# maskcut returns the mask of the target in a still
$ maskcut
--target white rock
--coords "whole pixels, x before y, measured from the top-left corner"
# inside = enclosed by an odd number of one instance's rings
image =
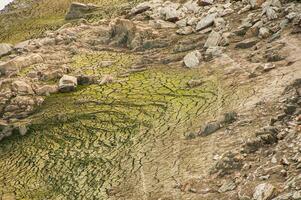
[[[253,199],[256,200],[269,200],[274,196],[275,192],[275,190],[276,190],[274,186],[268,183],[263,183],[256,186],[255,191],[253,195]]]
[[[193,51],[187,54],[184,58],[184,62],[185,66],[189,68],[193,68],[199,66],[200,62],[200,61],[202,58],[202,57],[201,53],[197,50],[196,50],[194,51]]]

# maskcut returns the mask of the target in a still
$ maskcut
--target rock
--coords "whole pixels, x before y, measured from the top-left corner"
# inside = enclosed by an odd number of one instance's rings
[[[236,112],[232,111],[233,112],[229,112],[225,113],[221,121],[221,123],[226,124],[230,124],[236,121],[237,119],[238,114]]]
[[[218,46],[213,46],[208,48],[207,47],[205,54],[207,57],[207,58],[211,58],[218,57],[222,56],[223,52],[222,48]]]
[[[216,162],[215,166],[211,169],[211,173],[218,173],[219,176],[223,176],[232,172],[236,170],[240,170],[241,169],[243,165],[243,161],[241,156],[236,152],[229,151],[225,153],[224,153],[220,159]]]
[[[198,5],[202,6],[206,6],[211,5],[213,4],[213,0],[198,0]]]
[[[253,196],[253,199],[256,200],[268,200],[272,199],[275,195],[276,191],[276,188],[272,185],[268,183],[263,183],[256,186]]]
[[[219,17],[220,18],[215,18],[214,21],[214,26],[215,26],[217,30],[221,30],[225,28],[226,24],[226,22],[223,18]]]
[[[189,81],[188,82],[187,84],[189,88],[194,88],[199,86],[203,84],[205,82],[203,80],[199,79],[193,79]]]
[[[258,33],[259,37],[260,38],[264,38],[262,39],[269,37],[270,35],[270,30],[269,29],[265,27],[261,27],[259,30],[259,35]]]
[[[246,49],[251,47],[258,43],[258,39],[256,38],[250,38],[245,40],[244,40],[238,43],[237,43],[235,47],[237,48]]]
[[[184,62],[185,66],[189,68],[193,68],[199,66],[200,62],[200,61],[202,58],[202,57],[201,53],[197,50],[196,50],[194,51],[193,51],[187,54],[184,58]]]
[[[205,48],[214,47],[218,46],[221,40],[221,36],[219,32],[213,31],[209,34],[207,41],[206,39],[206,41],[204,46]]]
[[[286,20],[287,18],[290,22],[291,21],[298,16],[297,15],[295,12],[290,12],[287,16],[286,14]]]
[[[90,4],[86,4],[74,2],[70,4],[69,10],[65,17],[66,20],[70,20],[77,19],[85,17],[88,13],[90,13],[94,11],[98,8],[96,5]]]
[[[131,15],[135,15],[140,14],[150,9],[151,7],[150,3],[148,2],[143,2],[139,4],[135,7],[133,8],[132,8],[129,14]]]
[[[180,35],[188,35],[193,33],[193,30],[191,26],[186,26],[188,27],[184,27],[182,28],[177,30],[176,33]]]
[[[196,30],[199,31],[200,31],[208,27],[213,25],[214,21],[215,17],[216,19],[217,13],[212,13],[214,14],[210,14],[203,18],[197,23]]]
[[[258,8],[266,1],[264,0],[249,0],[249,2],[252,8]]]
[[[6,75],[7,75],[18,72],[22,68],[30,66],[34,64],[41,63],[43,62],[43,59],[41,55],[37,54],[31,54],[31,55],[19,57],[13,59],[3,63],[0,63],[0,70],[1,74]]]
[[[290,200],[292,198],[293,194],[289,192],[290,193],[287,193],[280,195],[275,198],[271,199],[274,200]]]
[[[162,16],[163,15],[165,20],[171,22],[175,22],[179,20],[181,15],[179,11],[175,8],[171,6],[166,6],[168,7],[164,7],[161,11]]]
[[[45,86],[41,86],[36,89],[35,88],[35,93],[38,95],[45,95],[47,96],[53,93],[57,93],[59,90],[57,85],[43,85]]]
[[[114,77],[111,75],[104,75],[101,80],[100,79],[99,85],[103,85],[108,83],[112,83],[114,81]]]
[[[301,191],[296,191],[295,193],[294,191],[292,198],[295,200],[300,200],[301,198]]]
[[[218,192],[223,193],[225,192],[234,190],[236,187],[236,185],[234,181],[232,180],[227,180],[229,181],[225,181],[221,187],[219,188]]]
[[[297,106],[293,104],[289,104],[285,105],[284,112],[288,115],[290,115],[295,114],[293,113],[297,110]]]
[[[273,7],[269,6],[267,6],[263,8],[263,14],[267,14],[266,15],[269,20],[277,19],[278,17],[276,12]]]
[[[207,136],[215,132],[221,128],[222,127],[220,123],[218,122],[209,122],[211,123],[207,123],[201,130],[199,134],[201,136]]]
[[[110,23],[111,31],[111,39],[115,41],[113,42],[120,46],[130,46],[133,39],[134,39],[135,35],[137,29],[135,24],[130,20],[125,19],[121,19],[117,18]]]
[[[182,19],[176,22],[176,25],[180,28],[186,27],[187,25],[187,19],[185,18],[183,19]]]
[[[187,11],[191,12],[196,13],[198,12],[200,8],[197,2],[198,1],[190,0],[186,2],[183,6],[183,7],[187,9]]]
[[[28,131],[27,127],[25,126],[27,125],[20,125],[19,124],[18,129],[19,134],[23,136],[26,135],[26,134]]]
[[[25,82],[23,81],[14,81],[12,84],[12,90],[18,94],[24,95],[27,94],[33,94],[33,91],[31,86]]]
[[[0,45],[0,57],[10,54],[12,50],[12,46],[10,44],[2,43]]]
[[[88,85],[97,83],[97,76],[85,75],[79,75],[81,76],[77,76],[78,84],[79,85]]]
[[[60,79],[59,84],[59,91],[62,92],[69,92],[74,91],[77,85],[77,78],[73,76],[66,75],[62,75],[64,76]]]

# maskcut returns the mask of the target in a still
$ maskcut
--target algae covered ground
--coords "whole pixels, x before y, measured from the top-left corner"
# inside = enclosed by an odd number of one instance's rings
[[[206,69],[188,69],[170,66],[154,66],[145,71],[133,73],[120,79],[115,83],[100,85],[81,86],[73,93],[51,95],[32,118],[35,122],[31,129],[29,134],[23,137],[14,136],[2,142],[0,149],[2,157],[0,161],[0,193],[15,192],[18,199],[108,199],[115,190],[120,190],[122,194],[126,194],[127,198],[120,196],[119,199],[126,199],[133,194],[133,199],[142,199],[143,195],[140,190],[145,181],[141,175],[154,174],[156,170],[152,167],[146,169],[147,163],[162,159],[168,153],[174,142],[185,141],[185,133],[199,129],[203,121],[219,115],[223,112],[235,108],[236,100],[247,95],[249,90],[232,86],[227,81],[220,78],[217,71],[214,75],[208,76]],[[101,61],[110,59],[115,61],[111,67],[97,67],[93,74],[113,74],[117,76],[128,70],[139,56],[133,54],[105,52],[75,55],[72,66],[76,69],[81,67],[87,74],[92,72],[84,70],[87,65],[97,65]],[[174,161],[170,157],[166,157],[165,173],[166,180],[171,179],[175,173],[183,173],[185,169],[174,169],[169,167]],[[204,83],[197,87],[191,88],[187,86],[188,81],[198,78],[204,79]],[[159,155],[152,154],[160,151]],[[182,163],[188,167],[189,163]],[[177,155],[171,157],[177,159]]]

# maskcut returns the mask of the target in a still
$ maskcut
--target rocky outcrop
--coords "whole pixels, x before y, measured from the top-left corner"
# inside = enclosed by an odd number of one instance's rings
[[[91,4],[86,4],[74,2],[72,3],[71,4],[69,10],[65,17],[66,20],[72,20],[82,18],[86,16],[88,14],[98,9],[98,6]]]

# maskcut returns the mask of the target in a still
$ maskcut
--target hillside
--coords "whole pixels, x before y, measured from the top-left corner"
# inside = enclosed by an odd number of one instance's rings
[[[209,0],[187,1],[124,1],[120,0],[108,1],[88,0],[77,3],[68,0],[54,1],[17,0],[0,13],[0,108],[0,200],[45,200],[85,199],[134,200],[277,200],[301,199],[300,173],[301,167],[300,149],[301,145],[301,3],[297,1],[266,0],[258,1],[213,1]]]

